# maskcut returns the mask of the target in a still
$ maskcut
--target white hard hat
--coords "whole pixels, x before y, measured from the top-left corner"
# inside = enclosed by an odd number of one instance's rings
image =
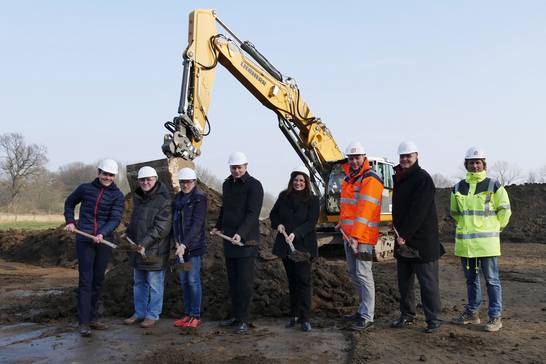
[[[98,168],[99,169],[105,172],[113,174],[118,174],[118,166],[117,162],[111,159],[104,159],[99,163]]]
[[[235,165],[241,165],[249,163],[245,154],[241,152],[232,152],[229,157],[228,162],[230,166]]]
[[[477,147],[474,146],[467,150],[467,151],[465,155],[465,159],[486,159],[486,155],[485,151]]]
[[[400,144],[398,148],[398,154],[401,155],[405,154],[418,153],[418,149],[415,143],[411,141],[405,141],[401,143]]]
[[[309,176],[309,171],[305,165],[301,164],[292,170],[292,173],[301,173],[307,175],[308,178]]]
[[[186,167],[184,168],[182,168],[178,173],[178,180],[195,180],[197,179],[195,171],[193,169]]]
[[[361,143],[357,141],[352,141],[346,148],[345,153],[347,156],[352,155],[364,155],[366,154],[364,148]]]
[[[141,168],[140,168],[138,172],[138,178],[156,177],[158,176],[156,170],[153,168],[149,166],[145,166]]]

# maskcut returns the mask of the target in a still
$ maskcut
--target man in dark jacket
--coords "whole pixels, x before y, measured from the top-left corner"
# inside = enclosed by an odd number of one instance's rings
[[[421,292],[421,299],[427,323],[426,333],[436,332],[440,328],[439,317],[441,306],[439,288],[439,270],[438,259],[445,252],[439,241],[437,216],[435,202],[435,187],[431,177],[425,170],[421,169],[418,163],[418,151],[416,145],[411,142],[402,142],[398,149],[400,164],[395,169],[393,199],[393,222],[397,236],[395,247],[395,256],[397,260],[398,283],[400,294],[400,318],[392,323],[392,327],[401,328],[413,323],[415,315],[415,305],[414,282],[416,275],[419,281]],[[406,252],[414,252],[414,258]],[[402,247],[405,253],[401,255]]]
[[[233,239],[224,241],[224,252],[232,302],[232,309],[233,319],[223,322],[223,326],[234,326],[236,332],[242,334],[248,332],[248,324],[249,308],[252,296],[254,277],[255,258],[257,254],[257,245],[259,238],[259,217],[264,195],[262,186],[259,181],[248,174],[247,170],[248,160],[242,152],[233,152],[229,158],[229,162],[231,175],[225,180],[222,187],[223,195],[223,202],[215,228],[211,232],[212,236],[220,231]]]
[[[170,245],[169,237],[171,226],[171,200],[169,191],[165,184],[158,181],[156,169],[145,165],[138,172],[138,186],[133,195],[133,209],[131,219],[125,234],[139,246],[139,252],[133,252],[129,253],[130,260],[134,268],[134,314],[129,318],[125,320],[125,324],[133,324],[138,322],[142,328],[149,328],[155,325],[162,311],[165,273]]]
[[[90,183],[85,183],[81,185],[67,197],[64,207],[64,213],[66,224],[65,230],[75,232],[76,228],[95,237],[91,239],[78,235],[76,239],[76,246],[78,261],[79,279],[77,308],[78,314],[80,336],[91,336],[91,329],[99,330],[108,328],[105,324],[98,321],[97,312],[98,300],[103,282],[106,268],[112,253],[112,248],[102,243],[103,239],[110,240],[114,231],[121,222],[124,206],[124,195],[114,183],[115,176],[118,172],[118,166],[116,162],[110,159],[105,159],[98,165],[98,177]],[[74,208],[81,203],[78,223],[76,223],[74,216]]]

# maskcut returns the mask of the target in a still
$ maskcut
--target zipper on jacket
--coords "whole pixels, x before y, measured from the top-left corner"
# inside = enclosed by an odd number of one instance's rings
[[[93,218],[94,220],[94,235],[98,234],[97,233],[98,228],[97,219],[97,212],[100,200],[105,189],[106,188],[102,187],[97,198],[96,204],[95,206]]]

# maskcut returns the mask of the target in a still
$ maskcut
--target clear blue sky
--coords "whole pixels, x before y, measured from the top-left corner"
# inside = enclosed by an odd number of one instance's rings
[[[162,158],[163,123],[175,116],[179,95],[182,50],[186,47],[188,14],[194,8],[213,8],[240,38],[251,40],[283,74],[295,77],[314,114],[324,119],[341,148],[353,139],[360,139],[370,154],[396,160],[397,143],[408,138],[419,144],[421,164],[432,173],[456,175],[467,147],[480,144],[489,154],[489,161],[508,160],[528,171],[545,165],[546,103],[546,1],[271,1],[29,1],[21,0],[4,3],[0,17],[0,97],[1,103],[0,132],[22,132],[28,141],[47,145],[50,170],[73,161],[93,162],[107,156],[128,163]],[[285,187],[289,170],[300,162],[278,129],[275,115],[254,99],[230,74],[219,66],[210,111],[212,134],[204,141],[203,154],[196,162],[222,177],[228,174],[226,162],[229,151],[243,150],[250,160],[249,172],[261,179],[267,191],[275,193]]]

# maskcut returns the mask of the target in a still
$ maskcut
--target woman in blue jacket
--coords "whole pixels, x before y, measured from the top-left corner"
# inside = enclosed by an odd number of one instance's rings
[[[106,268],[112,254],[112,248],[101,243],[103,239],[110,240],[114,231],[121,222],[124,206],[124,195],[114,183],[115,176],[118,172],[118,165],[114,160],[105,159],[98,165],[98,176],[94,181],[80,185],[65,200],[64,213],[66,224],[65,230],[74,232],[76,228],[94,236],[93,240],[79,235],[76,238],[76,247],[78,260],[79,278],[77,310],[78,314],[80,335],[85,336],[91,335],[91,329],[101,330],[108,327],[97,319],[97,307]],[[74,208],[80,203],[79,219],[76,223],[74,216]]]
[[[185,262],[191,262],[191,271],[178,273],[183,291],[184,311],[184,317],[175,321],[175,327],[197,328],[201,322],[201,311],[202,291],[200,274],[202,258],[206,251],[205,230],[205,221],[208,201],[207,196],[196,187],[196,172],[190,168],[184,168],[179,171],[178,177],[181,190],[176,196],[173,211],[173,230],[176,247],[176,256],[182,256]]]

